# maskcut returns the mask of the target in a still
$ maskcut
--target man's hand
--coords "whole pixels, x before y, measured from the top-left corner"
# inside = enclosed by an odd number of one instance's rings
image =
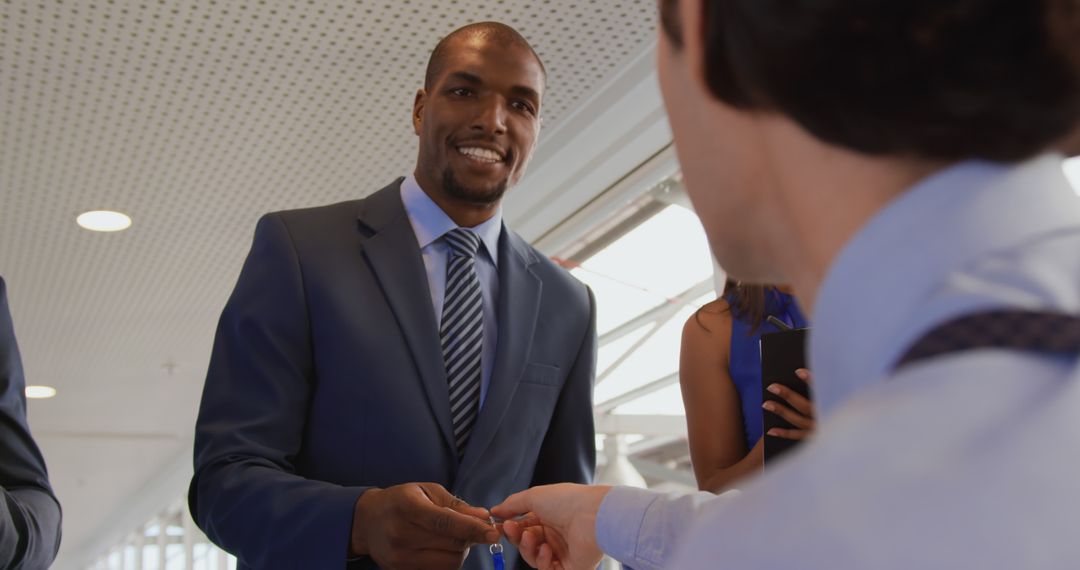
[[[438,483],[410,483],[382,489],[371,489],[363,493],[356,504],[350,541],[351,554],[358,556],[369,556],[382,568],[390,570],[407,569],[440,569],[455,570],[460,568],[472,544],[497,542],[499,535],[495,528],[487,522],[488,514],[486,509],[471,506],[452,495]]]
[[[588,486],[572,484],[558,484],[533,488],[513,495],[492,509],[492,514],[505,520],[503,530],[509,540],[517,547],[526,562],[541,570],[594,570],[602,559],[602,553],[597,544],[595,534],[595,520],[602,500],[610,490],[610,486]],[[520,520],[508,520],[520,516]]]

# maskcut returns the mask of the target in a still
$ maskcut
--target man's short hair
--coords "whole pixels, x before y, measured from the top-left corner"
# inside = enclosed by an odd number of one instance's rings
[[[445,66],[445,57],[449,51],[451,42],[460,37],[479,36],[486,37],[501,45],[508,46],[518,46],[526,48],[535,58],[541,69],[543,79],[546,83],[547,72],[542,61],[528,41],[515,29],[502,23],[489,21],[469,24],[453,31],[439,41],[430,56],[426,69],[424,86],[425,90],[429,90]]]
[[[822,141],[870,154],[892,154],[944,160],[971,158],[1011,161],[1027,158],[1061,139],[1080,120],[1080,0],[706,0],[703,4],[706,73],[709,89],[716,98],[738,108],[774,111],[787,115]],[[661,24],[676,48],[682,45],[677,0],[661,1]]]

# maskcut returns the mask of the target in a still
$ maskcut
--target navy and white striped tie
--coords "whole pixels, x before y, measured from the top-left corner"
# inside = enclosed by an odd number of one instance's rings
[[[481,242],[479,237],[472,231],[456,228],[443,236],[450,249],[440,334],[449,387],[451,417],[458,457],[462,457],[478,413],[481,385],[483,338],[483,304],[480,286],[475,267],[475,257]]]

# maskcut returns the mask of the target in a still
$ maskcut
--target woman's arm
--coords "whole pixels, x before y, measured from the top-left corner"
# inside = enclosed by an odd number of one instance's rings
[[[746,448],[740,397],[729,374],[730,343],[732,322],[727,303],[721,299],[705,306],[685,323],[683,330],[680,361],[680,382],[688,426],[689,442],[694,473],[700,489],[713,492],[721,492],[746,475],[761,470],[763,463],[763,448],[761,440],[749,452]]]

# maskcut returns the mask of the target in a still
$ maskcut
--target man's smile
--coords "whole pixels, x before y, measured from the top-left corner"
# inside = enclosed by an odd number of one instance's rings
[[[501,152],[489,148],[485,148],[477,146],[470,145],[468,146],[460,146],[456,147],[457,151],[472,161],[484,164],[493,164],[505,161],[505,157]]]

